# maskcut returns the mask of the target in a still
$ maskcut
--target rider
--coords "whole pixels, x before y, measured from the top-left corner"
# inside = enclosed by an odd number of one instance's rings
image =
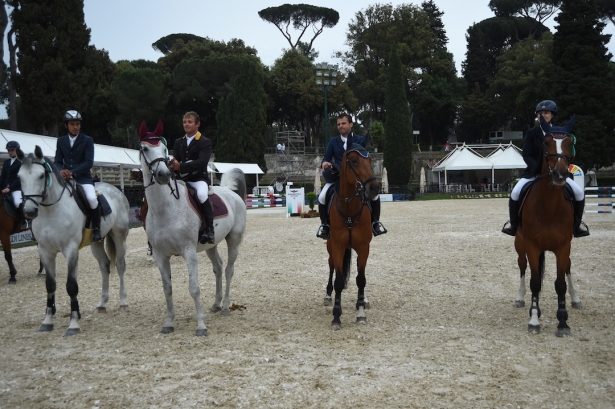
[[[539,123],[537,126],[527,131],[524,141],[522,155],[527,165],[527,167],[511,193],[509,201],[509,209],[510,225],[502,229],[503,233],[513,236],[515,236],[519,224],[520,194],[522,189],[525,184],[536,179],[536,177],[540,174],[543,160],[543,143],[545,134]],[[583,189],[569,177],[566,180],[567,184],[571,187],[574,193],[574,237],[583,237],[589,235],[589,231],[581,227],[581,222],[584,210],[585,200]],[[536,105],[535,114],[543,116],[546,122],[550,124],[557,111],[557,105],[552,100],[545,100]]]
[[[174,159],[169,164],[169,168],[179,173],[179,178],[191,186],[196,189],[198,199],[206,227],[204,232],[198,241],[202,244],[207,243],[214,244],[215,238],[213,220],[213,209],[210,201],[208,197],[208,190],[211,183],[207,171],[207,167],[212,151],[212,144],[210,140],[204,136],[198,131],[200,124],[200,117],[196,112],[190,111],[185,114],[183,118],[183,124],[185,135],[175,141],[173,153]]]
[[[342,112],[337,119],[337,126],[340,134],[330,140],[326,151],[322,161],[321,166],[326,183],[319,196],[319,212],[321,220],[321,224],[316,236],[325,239],[329,239],[330,231],[327,199],[331,196],[326,193],[331,186],[339,180],[339,166],[341,166],[343,156],[349,140],[351,144],[358,144],[364,147],[368,143],[364,137],[356,135],[352,132],[353,123],[351,115]],[[380,216],[381,206],[379,196],[376,196],[371,202],[371,207],[372,229],[374,236],[386,233],[387,231],[379,220]],[[335,167],[331,162],[333,159],[335,163]],[[338,168],[335,172],[334,167]]]
[[[94,158],[94,143],[92,138],[82,133],[81,128],[82,117],[80,113],[74,110],[69,110],[64,113],[63,117],[64,125],[68,132],[66,135],[62,136],[57,139],[56,151],[54,163],[59,170],[65,181],[72,177],[75,181],[83,187],[91,214],[93,230],[92,241],[101,241],[102,239],[100,228],[101,224],[101,209],[99,205],[94,185],[94,181],[91,174]]]
[[[21,229],[25,230],[30,228],[28,220],[24,216],[22,195],[20,181],[17,175],[21,166],[21,161],[16,156],[16,151],[20,146],[18,142],[14,141],[9,141],[6,146],[10,158],[4,162],[1,174],[0,175],[0,188],[3,194],[11,194],[13,203],[18,212],[18,218],[21,222]]]

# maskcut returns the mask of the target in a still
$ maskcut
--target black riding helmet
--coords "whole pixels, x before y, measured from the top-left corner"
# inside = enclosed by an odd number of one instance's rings
[[[18,142],[14,141],[9,141],[6,146],[6,150],[12,150],[20,148],[20,144]]]
[[[546,100],[542,101],[536,106],[535,113],[537,113],[540,111],[551,111],[555,116],[557,113],[557,106],[555,102],[551,100]]]
[[[63,118],[64,123],[65,123],[72,120],[78,121],[82,121],[82,117],[80,113],[78,111],[74,110],[69,110],[64,113]]]

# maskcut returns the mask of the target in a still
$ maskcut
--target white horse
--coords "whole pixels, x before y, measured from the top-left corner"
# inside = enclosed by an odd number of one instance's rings
[[[167,307],[167,317],[161,332],[166,334],[174,331],[173,322],[175,315],[172,296],[170,257],[174,255],[180,255],[185,259],[189,275],[189,291],[195,303],[197,323],[196,336],[208,336],[204,313],[201,306],[198,276],[198,263],[197,252],[205,251],[212,263],[216,279],[216,292],[214,304],[209,311],[216,313],[221,311],[221,315],[230,315],[230,286],[234,271],[234,266],[245,229],[247,212],[245,203],[246,191],[245,177],[241,169],[233,169],[222,176],[221,185],[209,189],[222,198],[229,212],[226,217],[214,219],[215,244],[200,244],[198,240],[201,220],[189,203],[187,188],[184,182],[176,180],[167,166],[168,162],[166,142],[162,136],[162,126],[160,122],[155,132],[151,133],[142,125],[141,131],[140,158],[142,166],[146,199],[149,207],[146,217],[146,233],[153,250],[153,256],[160,271]],[[223,263],[216,247],[223,239],[227,241],[228,259],[225,271],[226,285],[224,299],[222,295],[222,283]]]
[[[70,322],[66,335],[74,335],[80,333],[79,322],[80,316],[77,279],[79,248],[82,241],[86,218],[73,197],[76,192],[72,184],[64,181],[55,165],[44,158],[40,147],[36,146],[34,154],[25,155],[21,150],[17,150],[17,157],[23,162],[19,172],[24,200],[24,211],[27,218],[33,219],[32,230],[38,242],[40,259],[46,271],[47,306],[45,319],[38,331],[45,332],[53,330],[53,316],[56,311],[55,301],[56,283],[56,256],[61,251],[67,262],[68,272],[66,288],[71,300]],[[98,262],[102,277],[102,288],[100,302],[97,308],[97,312],[106,312],[106,304],[109,298],[109,286],[110,264],[115,264],[120,280],[120,309],[127,309],[126,292],[124,282],[126,243],[129,227],[129,204],[122,191],[109,184],[100,182],[95,184],[96,190],[104,195],[113,212],[101,220],[101,233],[105,238],[106,252],[102,241],[90,243],[92,253]]]

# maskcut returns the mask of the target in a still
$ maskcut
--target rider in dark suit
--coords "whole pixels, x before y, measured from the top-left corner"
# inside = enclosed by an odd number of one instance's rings
[[[175,141],[173,152],[174,160],[169,163],[169,168],[179,173],[179,178],[196,189],[198,198],[206,227],[204,232],[198,241],[202,244],[215,242],[215,235],[213,221],[213,209],[210,201],[208,197],[208,190],[211,183],[207,170],[207,166],[211,156],[212,150],[212,144],[210,140],[202,135],[198,130],[200,123],[200,116],[195,112],[188,112],[184,115],[183,124],[186,134]]]
[[[18,142],[14,141],[9,141],[6,146],[7,151],[9,155],[9,159],[4,162],[1,174],[0,175],[0,189],[4,195],[10,194],[13,204],[18,212],[18,218],[21,223],[21,229],[29,229],[29,224],[23,213],[22,196],[20,180],[18,175],[21,165],[21,161],[16,156],[16,151],[20,146]]]
[[[521,176],[521,178],[514,187],[509,200],[509,220],[510,224],[508,227],[504,226],[502,232],[515,237],[519,223],[520,195],[524,185],[534,180],[540,175],[543,159],[544,148],[543,146],[545,134],[539,123],[537,126],[527,131],[523,144],[522,156],[527,166]],[[573,203],[574,211],[574,237],[583,237],[589,235],[589,231],[581,227],[582,218],[585,202],[584,192],[571,178],[567,178],[566,182],[573,189],[575,198]],[[552,119],[557,114],[557,105],[552,100],[546,100],[539,103],[536,108],[535,113],[545,119],[546,123],[550,124]]]
[[[101,211],[96,194],[94,186],[94,181],[91,172],[94,160],[94,143],[92,138],[86,135],[81,132],[81,125],[82,117],[78,111],[70,110],[65,112],[63,117],[65,126],[68,131],[66,135],[62,136],[57,139],[55,159],[54,163],[59,170],[65,180],[72,178],[83,187],[91,213],[93,230],[92,241],[98,241],[102,240],[100,229],[101,219]]]
[[[356,144],[366,147],[367,139],[361,136],[356,135],[351,131],[353,124],[352,118],[349,114],[343,113],[338,116],[337,123],[340,134],[330,140],[326,151],[322,161],[321,166],[326,183],[319,196],[319,213],[321,220],[321,225],[317,233],[317,237],[328,239],[330,230],[327,199],[331,196],[327,194],[328,189],[339,180],[339,170],[346,147]],[[371,206],[372,228],[374,236],[386,233],[387,231],[379,220],[380,216],[381,206],[379,196],[371,201]]]

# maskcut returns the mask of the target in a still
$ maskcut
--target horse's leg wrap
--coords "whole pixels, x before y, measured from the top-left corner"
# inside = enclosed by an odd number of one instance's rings
[[[47,302],[47,307],[50,308],[51,308],[52,315],[55,315],[56,311],[55,300],[55,295],[50,296],[52,297],[48,297]]]
[[[81,320],[81,315],[80,313],[78,300],[76,298],[72,298],[74,299],[71,299],[71,312],[77,312],[79,320],[80,318]]]
[[[558,308],[556,316],[559,322],[558,327],[559,328],[570,328],[567,324],[568,314],[566,307],[565,302],[558,301]]]
[[[530,317],[532,317],[532,310],[536,310],[537,314],[537,317],[540,318],[541,316],[541,311],[539,307],[539,303],[537,295],[536,297],[532,296],[532,304],[530,308]]]

